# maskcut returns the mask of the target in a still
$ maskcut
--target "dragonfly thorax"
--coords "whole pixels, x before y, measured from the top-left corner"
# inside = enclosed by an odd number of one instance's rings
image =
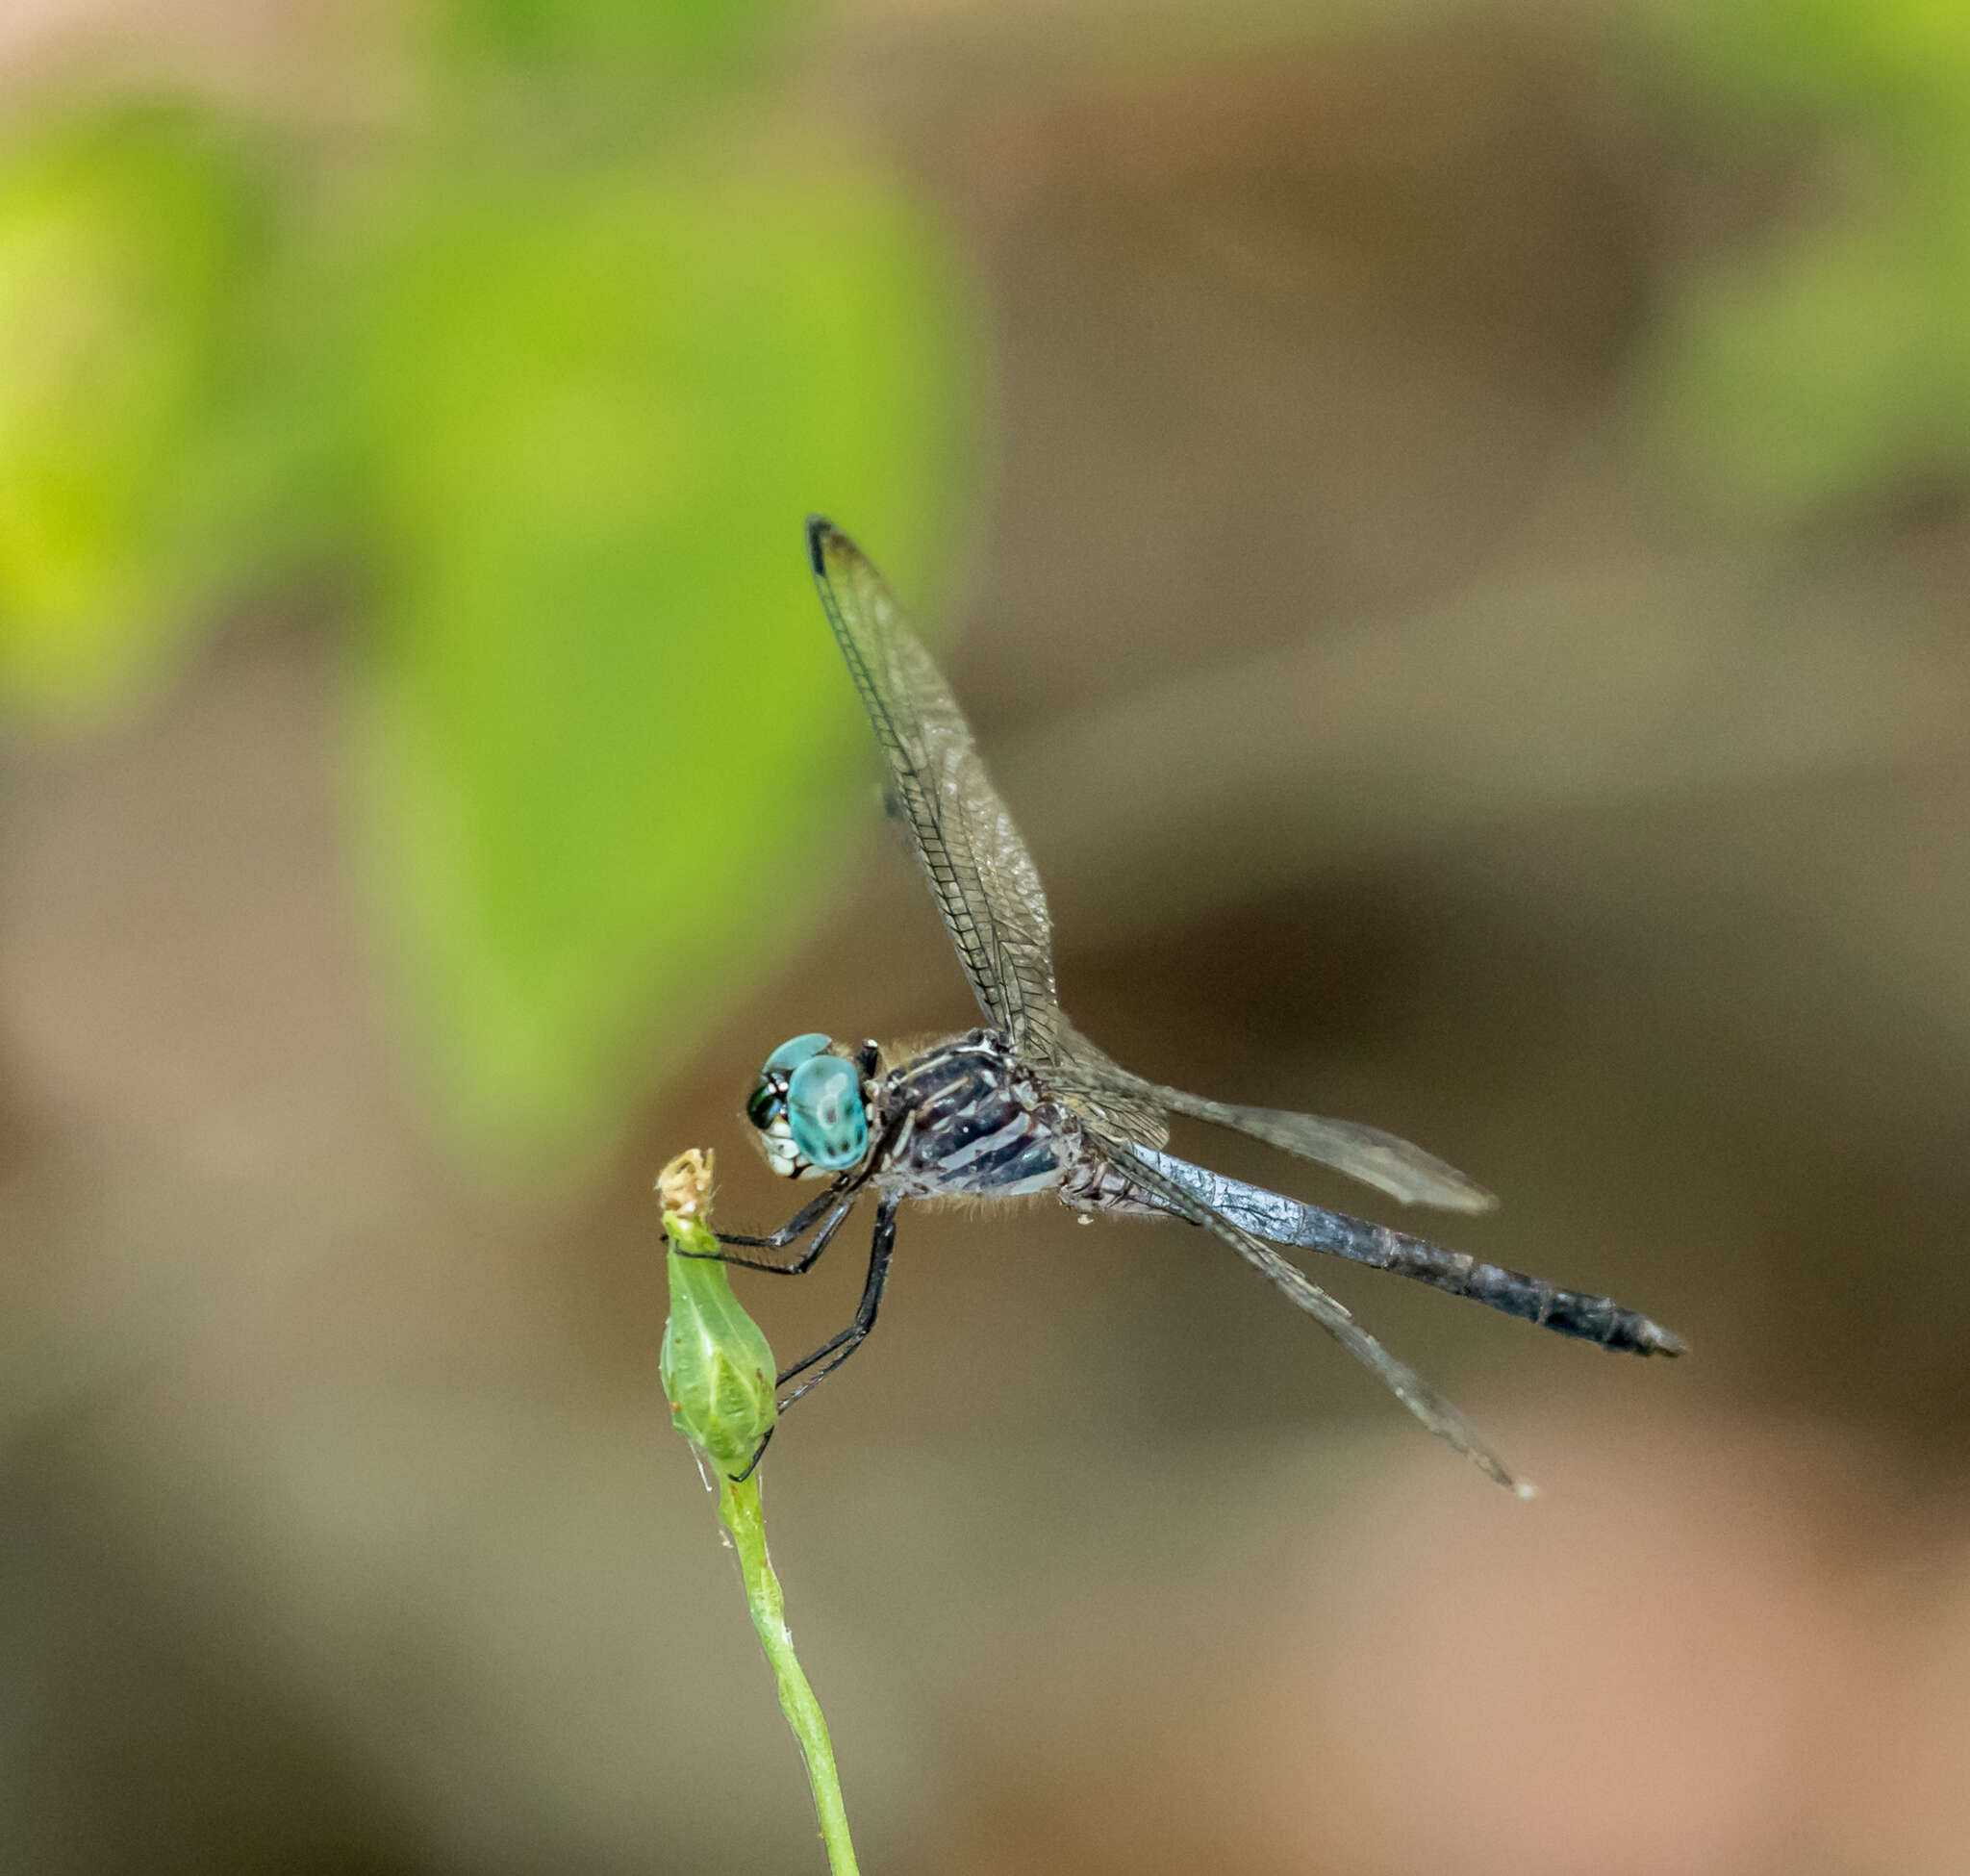
[[[860,1060],[844,1052],[826,1035],[816,1032],[793,1038],[770,1053],[745,1109],[773,1173],[789,1178],[822,1177],[855,1166],[867,1154],[870,1139],[869,1105]],[[872,1057],[873,1051],[871,1044],[862,1052]]]

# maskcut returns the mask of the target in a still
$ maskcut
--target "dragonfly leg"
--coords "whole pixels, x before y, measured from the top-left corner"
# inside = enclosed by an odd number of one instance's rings
[[[750,1476],[760,1463],[771,1439],[774,1428],[770,1426],[759,1442],[753,1454],[741,1473],[733,1476],[733,1482],[737,1483],[742,1483]]]
[[[803,1235],[815,1223],[851,1185],[851,1175],[845,1174],[834,1180],[818,1196],[800,1208],[788,1223],[771,1233],[762,1236],[718,1231],[713,1232],[721,1245],[762,1249],[780,1249]],[[761,1264],[748,1266],[780,1270],[783,1266]],[[711,1259],[722,1261],[745,1263],[745,1259]]]
[[[800,1275],[813,1266],[853,1209],[857,1195],[852,1193],[837,1202],[834,1210],[821,1225],[805,1251],[788,1264],[720,1253],[679,1253],[740,1267],[775,1274]],[[775,1247],[800,1234],[790,1228],[788,1234],[763,1239],[719,1235],[720,1244],[764,1245]],[[794,1221],[802,1230],[812,1224],[812,1215]]]
[[[842,1364],[866,1339],[875,1321],[888,1277],[896,1231],[895,1217],[897,1201],[885,1196],[878,1204],[868,1275],[852,1325],[779,1374],[776,1384],[781,1385],[822,1363],[779,1405],[782,1412]]]
[[[679,1253],[774,1274],[800,1274],[812,1267],[853,1206],[857,1193],[880,1164],[900,1122],[892,1124],[863,1166],[843,1172],[818,1197],[802,1207],[788,1223],[770,1234],[759,1236],[714,1230],[714,1234],[721,1246],[750,1249],[780,1249],[803,1236],[831,1205],[839,1207],[825,1222],[806,1252],[791,1263],[784,1264],[720,1254]]]

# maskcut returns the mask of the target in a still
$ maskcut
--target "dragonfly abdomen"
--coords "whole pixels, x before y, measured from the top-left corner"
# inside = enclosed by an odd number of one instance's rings
[[[1493,1264],[1375,1223],[1307,1207],[1320,1224],[1299,1239],[1376,1268],[1392,1271],[1533,1324],[1616,1351],[1642,1354],[1680,1352],[1680,1342],[1646,1317],[1604,1296],[1573,1291],[1528,1274]]]
[[[1605,1296],[1572,1291],[1528,1275],[1478,1260],[1380,1227],[1368,1228],[1379,1235],[1396,1241],[1391,1255],[1381,1266],[1545,1328],[1615,1351],[1645,1355],[1682,1353],[1681,1340],[1639,1313]]]
[[[1136,1148],[1144,1160],[1249,1231],[1278,1244],[1315,1249],[1368,1266],[1402,1275],[1545,1328],[1621,1353],[1676,1355],[1686,1352],[1681,1338],[1608,1297],[1577,1292],[1376,1224],[1253,1186],[1153,1150]],[[1096,1201],[1109,1208],[1124,1208],[1111,1198]],[[1145,1208],[1162,1209],[1146,1200]]]

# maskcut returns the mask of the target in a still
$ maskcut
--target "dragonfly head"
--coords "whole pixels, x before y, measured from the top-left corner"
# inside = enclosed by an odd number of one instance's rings
[[[746,1118],[755,1130],[771,1170],[784,1178],[821,1177],[855,1166],[869,1151],[870,1127],[861,1058],[841,1053],[828,1036],[812,1032],[785,1042],[770,1055],[745,1107]]]

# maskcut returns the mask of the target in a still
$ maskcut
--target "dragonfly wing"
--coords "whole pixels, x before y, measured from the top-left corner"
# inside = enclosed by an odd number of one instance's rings
[[[1135,1077],[1079,1034],[1058,1007],[1052,958],[1050,915],[1036,867],[977,753],[970,726],[880,573],[846,535],[818,517],[808,523],[811,563],[821,601],[884,753],[897,808],[908,827],[939,908],[983,1012],[1035,1063],[1057,1065],[1047,1078],[1075,1111],[1107,1119],[1131,1140],[1154,1149],[1168,1140],[1164,1110],[1185,1113],[1244,1132],[1368,1182],[1401,1201],[1474,1212],[1496,1204],[1491,1194],[1448,1164],[1395,1135],[1360,1124],[1216,1102]]]
[[[823,608],[873,727],[889,771],[893,795],[972,989],[988,1020],[1024,1046],[1056,1008],[1049,911],[1038,873],[1005,805],[991,783],[949,686],[919,641],[881,574],[846,535],[818,516],[808,521],[810,560]]]
[[[1285,1111],[1225,1103],[1157,1085],[1151,1093],[1166,1108],[1246,1133],[1289,1153],[1324,1164],[1380,1190],[1402,1202],[1464,1212],[1481,1212],[1497,1205],[1497,1197],[1451,1165],[1401,1137],[1362,1124]]]
[[[1097,1128],[1103,1137],[1124,1139],[1131,1144],[1156,1150],[1168,1144],[1169,1130],[1154,1088],[1117,1064],[1076,1028],[1065,1012],[1055,1006],[1038,1026],[1025,1052],[1049,1093]]]
[[[1221,1103],[1149,1081],[1121,1066],[1078,1031],[1057,1007],[1047,1022],[1046,1049],[1030,1052],[1045,1061],[1048,1084],[1078,1110],[1091,1104],[1117,1117],[1121,1129],[1136,1145],[1158,1149],[1168,1142],[1165,1112],[1181,1113],[1251,1135],[1284,1151],[1329,1166],[1404,1202],[1467,1212],[1484,1211],[1498,1204],[1494,1195],[1447,1163],[1400,1137],[1366,1125],[1290,1112]]]
[[[1104,1146],[1110,1159],[1127,1178],[1165,1209],[1216,1234],[1319,1323],[1334,1339],[1371,1370],[1426,1427],[1472,1460],[1494,1481],[1521,1497],[1533,1496],[1536,1488],[1517,1478],[1459,1411],[1417,1373],[1389,1354],[1341,1305],[1250,1230],[1160,1169],[1157,1158],[1117,1140]]]

